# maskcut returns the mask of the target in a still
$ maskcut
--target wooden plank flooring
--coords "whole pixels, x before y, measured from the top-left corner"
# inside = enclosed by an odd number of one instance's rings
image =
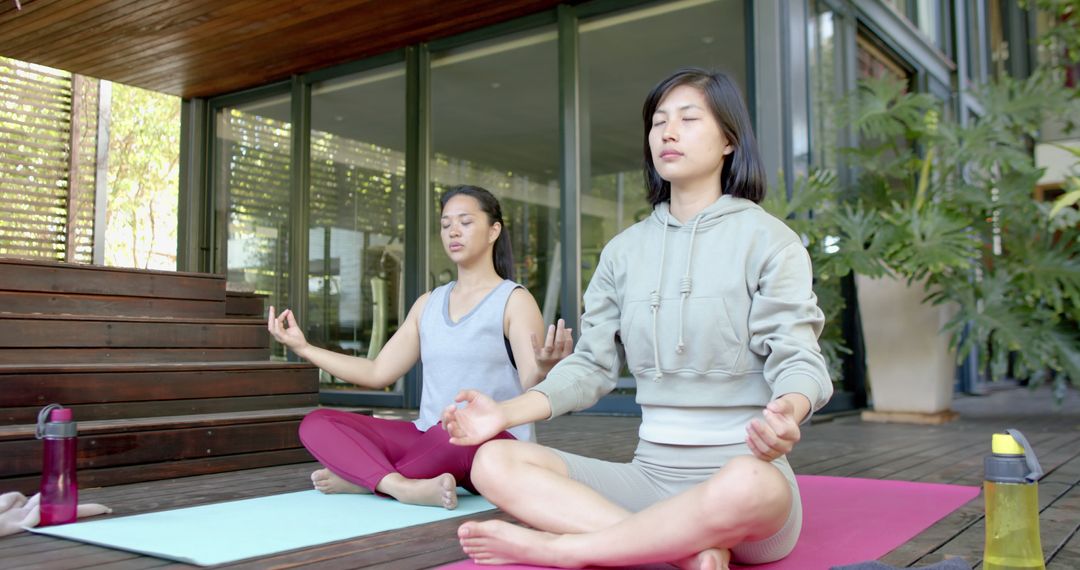
[[[1048,570],[1080,569],[1080,396],[1070,390],[1063,404],[1055,408],[1048,391],[1000,390],[984,397],[964,397],[954,402],[961,419],[945,425],[927,426],[868,423],[853,415],[816,418],[803,432],[803,440],[790,458],[797,473],[975,485],[982,484],[982,457],[988,452],[991,433],[1011,427],[1019,429],[1032,441],[1047,474],[1040,484],[1042,542]],[[228,568],[361,568],[398,569],[429,568],[463,558],[453,532],[463,519],[449,520],[237,563]],[[101,502],[114,508],[117,515],[140,513],[309,489],[308,475],[317,465],[305,463],[145,483],[82,490],[82,502]],[[0,567],[56,569],[98,568],[131,570],[149,568],[189,569],[189,565],[25,533],[0,539]],[[880,560],[898,567],[922,566],[959,555],[980,569],[984,536],[983,505],[981,495]],[[619,461],[630,460],[636,440],[637,418],[585,416],[570,416],[537,425],[541,442],[568,451]]]

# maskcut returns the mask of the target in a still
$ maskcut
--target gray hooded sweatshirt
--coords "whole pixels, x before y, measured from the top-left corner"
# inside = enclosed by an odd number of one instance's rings
[[[620,233],[606,245],[585,295],[580,337],[574,353],[555,366],[544,381],[532,389],[547,395],[554,416],[587,408],[614,388],[623,358],[637,382],[637,400],[643,411],[640,438],[656,443],[684,445],[721,445],[745,441],[747,422],[761,416],[766,403],[789,392],[806,395],[814,410],[820,409],[832,395],[832,386],[817,341],[825,319],[813,294],[811,261],[797,234],[750,200],[723,196],[684,225],[671,216],[666,202],[655,207],[652,215]]]

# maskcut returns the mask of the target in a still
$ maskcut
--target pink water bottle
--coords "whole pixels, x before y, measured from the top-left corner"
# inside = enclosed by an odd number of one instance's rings
[[[38,439],[43,439],[43,466],[40,489],[40,526],[63,524],[76,521],[78,494],[76,479],[76,425],[72,418],[72,410],[56,404],[50,404],[39,412],[36,435]]]

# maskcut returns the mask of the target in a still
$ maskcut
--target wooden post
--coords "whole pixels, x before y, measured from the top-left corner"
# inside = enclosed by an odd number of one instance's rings
[[[85,120],[85,108],[83,100],[83,95],[86,81],[84,77],[76,74],[72,76],[71,91],[71,113],[68,166],[68,191],[65,211],[66,221],[66,234],[64,250],[64,261],[71,263],[75,261],[76,228],[79,199],[82,188],[80,166],[80,149]]]

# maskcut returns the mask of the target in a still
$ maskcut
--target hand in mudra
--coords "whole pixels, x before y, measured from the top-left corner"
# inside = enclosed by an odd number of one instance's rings
[[[467,446],[476,445],[486,442],[506,429],[507,420],[497,402],[483,393],[473,390],[464,390],[455,397],[455,402],[465,402],[465,406],[460,408],[453,404],[447,406],[444,410],[442,418],[443,427],[448,433],[452,444]]]
[[[288,309],[284,310],[281,314],[275,317],[275,310],[273,306],[269,306],[268,330],[275,340],[291,349],[295,352],[308,344],[305,337],[292,312]]]
[[[565,327],[564,319],[559,319],[556,325],[549,325],[543,346],[534,333],[529,334],[540,378],[545,377],[550,370],[561,360],[573,352],[573,343],[572,330]]]

